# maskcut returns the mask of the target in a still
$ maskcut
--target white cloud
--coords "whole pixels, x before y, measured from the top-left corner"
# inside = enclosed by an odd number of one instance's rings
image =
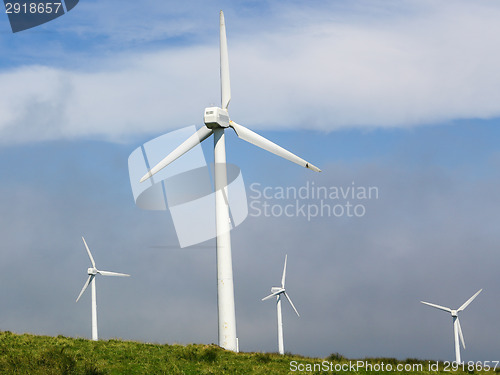
[[[240,15],[227,19],[233,94],[230,110],[234,120],[255,128],[308,128],[329,131],[342,127],[380,127],[411,126],[469,118],[492,118],[500,115],[500,73],[500,54],[496,47],[500,41],[500,4],[489,2],[435,2],[407,1],[401,4],[371,1],[357,1],[350,7],[309,9],[297,6],[274,12],[265,27],[252,30],[249,26],[255,19],[242,19]],[[140,133],[156,133],[192,124],[201,125],[202,108],[219,102],[218,63],[218,39],[209,44],[186,47],[158,47],[158,52],[124,52],[88,58],[93,71],[83,71],[78,68],[63,69],[46,66],[25,66],[12,70],[4,70],[0,75],[0,86],[4,89],[0,95],[0,139],[4,142],[20,142],[62,138],[99,137],[119,141]]]

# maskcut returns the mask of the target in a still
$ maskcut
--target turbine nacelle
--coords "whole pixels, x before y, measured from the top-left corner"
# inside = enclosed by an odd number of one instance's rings
[[[452,317],[458,317],[458,311],[456,310],[451,310],[451,312],[450,312]]]
[[[285,291],[285,289],[284,288],[276,287],[272,287],[271,290],[272,293],[275,294],[280,293]]]
[[[230,123],[229,116],[227,110],[217,107],[207,107],[204,112],[204,122],[206,126],[210,129],[221,128],[228,128]]]
[[[100,272],[95,268],[88,268],[87,272],[89,276],[90,275],[95,275]]]

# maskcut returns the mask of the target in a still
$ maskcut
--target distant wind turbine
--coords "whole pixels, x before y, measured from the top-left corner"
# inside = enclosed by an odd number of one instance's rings
[[[209,107],[204,110],[204,121],[205,125],[169,154],[142,177],[141,182],[146,180],[213,134],[214,138],[214,160],[215,201],[217,262],[218,324],[218,338],[219,346],[232,351],[237,351],[236,320],[235,315],[234,294],[230,233],[231,226],[228,203],[227,190],[227,179],[225,141],[225,129],[232,128],[238,137],[261,148],[302,166],[317,172],[321,172],[319,168],[243,126],[236,123],[229,118],[228,107],[231,97],[227,42],[224,15],[221,10],[220,15],[220,68],[221,90],[221,107]]]
[[[127,277],[131,275],[126,274],[107,271],[98,270],[94,260],[87,244],[83,236],[82,237],[83,241],[87,252],[91,261],[92,267],[87,270],[89,276],[76,300],[77,303],[89,284],[92,284],[91,288],[92,294],[92,340],[97,341],[98,339],[97,316],[96,292],[95,277],[98,274],[105,276],[118,276]]]
[[[456,363],[461,364],[459,337],[462,343],[463,348],[465,349],[465,344],[463,335],[461,327],[458,316],[458,313],[464,310],[477,296],[483,289],[481,289],[477,292],[468,300],[461,306],[455,310],[450,309],[450,308],[426,302],[421,301],[421,303],[425,304],[440,310],[450,313],[453,319],[454,341],[455,349]]]
[[[287,261],[287,254],[285,258],[284,268],[282,278],[281,287],[272,287],[271,290],[272,294],[268,296],[263,298],[262,301],[269,299],[276,296],[277,306],[277,311],[278,333],[278,344],[279,354],[283,355],[284,353],[283,327],[282,321],[281,296],[283,296],[287,299],[297,315],[297,316],[301,317],[298,312],[293,303],[288,295],[285,290],[286,267]]]

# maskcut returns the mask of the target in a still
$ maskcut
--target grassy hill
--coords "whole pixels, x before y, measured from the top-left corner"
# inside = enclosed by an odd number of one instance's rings
[[[366,365],[377,366],[368,371],[362,368],[354,369],[355,360],[348,360],[335,353],[326,359],[308,358],[296,355],[284,355],[261,353],[234,353],[226,351],[215,345],[164,345],[115,340],[93,342],[89,340],[77,338],[37,336],[28,334],[19,335],[8,332],[0,332],[0,374],[80,374],[84,375],[99,374],[235,374],[334,374],[428,374],[500,374],[500,369],[487,371],[444,371],[442,363],[438,372],[428,370],[429,361],[410,360],[400,361],[390,358],[365,359],[361,361]],[[406,370],[396,371],[396,365],[407,366]],[[379,371],[390,365],[393,371]],[[419,371],[418,365],[422,366],[423,371]],[[335,366],[340,370],[335,372]]]

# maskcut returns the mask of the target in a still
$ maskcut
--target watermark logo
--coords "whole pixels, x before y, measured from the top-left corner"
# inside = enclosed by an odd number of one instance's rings
[[[130,181],[135,202],[139,208],[149,210],[169,210],[172,218],[179,243],[181,248],[194,245],[216,237],[215,218],[215,194],[213,186],[213,177],[214,165],[208,167],[200,143],[149,179],[140,184],[139,180],[143,175],[196,131],[195,126],[191,126],[165,134],[146,143],[132,152],[128,159]],[[228,183],[224,190],[228,203],[230,215],[230,230],[242,223],[248,215],[248,209],[247,198],[243,178],[240,170],[236,165],[226,164]]]
[[[379,196],[379,189],[375,186],[364,186],[358,185],[353,181],[350,185],[342,186],[326,186],[318,185],[314,182],[307,181],[304,185],[298,187],[292,186],[265,186],[259,183],[250,184],[249,207],[249,216],[254,217],[302,217],[310,221],[314,218],[321,217],[341,218],[339,217],[357,218],[364,217],[367,211],[366,202],[370,200],[377,200]]]
[[[11,27],[13,33],[29,29],[43,24],[53,20],[63,15],[71,10],[78,4],[79,0],[4,0],[5,7]]]

